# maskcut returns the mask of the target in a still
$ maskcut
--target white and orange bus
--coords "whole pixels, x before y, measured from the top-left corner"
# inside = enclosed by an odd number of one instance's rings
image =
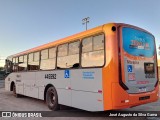
[[[109,23],[62,39],[37,47],[9,56],[6,60],[6,71],[10,73],[5,80],[5,89],[13,92],[15,96],[23,95],[43,100],[45,100],[48,106],[52,110],[57,110],[60,104],[77,108],[89,111],[101,111],[127,108],[156,101],[159,99],[158,92],[158,77],[157,60],[155,40],[153,35],[145,30],[131,25],[119,23]]]

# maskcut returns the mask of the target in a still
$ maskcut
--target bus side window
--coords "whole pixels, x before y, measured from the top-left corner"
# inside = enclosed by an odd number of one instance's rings
[[[27,55],[23,55],[25,56],[20,56],[19,58],[18,71],[26,71],[27,69]]]
[[[80,42],[78,41],[70,43],[69,44],[69,56],[68,61],[72,69],[73,68],[78,68],[79,66],[79,48]]]
[[[60,45],[58,46],[58,50],[57,63],[57,69],[65,68],[69,68],[67,61],[68,49],[68,43],[66,44]]]
[[[18,67],[18,71],[23,71],[23,68],[24,56],[20,56],[19,58]]]
[[[50,69],[55,69],[56,63],[56,47],[52,48],[50,48],[49,51],[49,55],[48,66],[50,66]]]
[[[27,71],[27,65],[28,59],[28,55],[24,55],[24,64],[23,62],[24,71]]]
[[[39,60],[40,54],[40,52],[34,52],[36,53],[31,53],[29,54],[28,65],[28,70],[39,70],[39,62],[40,58]]]
[[[68,43],[58,46],[58,54],[57,63],[57,67],[58,69],[63,68],[78,68],[79,66],[79,46],[80,42],[79,41],[75,41],[75,42]]]
[[[10,57],[6,59],[5,64],[5,68],[6,74],[8,74],[12,72],[13,70],[13,68],[12,57]]]
[[[31,68],[31,64],[33,61],[33,53],[30,53],[28,56],[28,70],[33,70]]]
[[[18,57],[14,58],[13,59],[13,72],[17,72],[18,70]]]
[[[104,64],[104,34],[99,34],[101,35],[98,35],[91,37],[86,38],[82,40],[82,59],[81,57],[82,63],[82,67],[96,67],[103,66]]]
[[[41,53],[41,57],[40,70],[47,70],[48,66],[47,68],[48,64],[47,62],[48,60],[49,54],[48,53],[48,49],[44,49],[46,50],[42,50]]]
[[[48,70],[55,69],[56,57],[56,47],[54,47],[52,48],[46,49],[41,51],[41,59],[40,70]]]

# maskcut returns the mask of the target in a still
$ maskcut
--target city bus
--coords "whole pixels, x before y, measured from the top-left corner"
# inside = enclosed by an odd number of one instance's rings
[[[5,89],[9,91],[13,91],[13,94],[17,97],[22,95],[44,100],[49,108],[52,110],[58,110],[60,105],[68,106],[88,111],[101,111],[123,109],[157,101],[159,97],[158,75],[157,58],[155,40],[154,36],[146,30],[132,25],[121,23],[108,23],[65,38],[42,45],[7,57],[5,66],[8,73],[9,73],[5,80]]]

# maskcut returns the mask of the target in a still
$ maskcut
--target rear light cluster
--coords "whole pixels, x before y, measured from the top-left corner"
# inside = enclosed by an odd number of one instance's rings
[[[121,103],[128,103],[130,101],[128,100],[122,100]]]

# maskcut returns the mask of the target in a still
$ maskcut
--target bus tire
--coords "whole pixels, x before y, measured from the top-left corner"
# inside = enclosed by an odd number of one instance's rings
[[[51,110],[55,111],[60,109],[60,107],[58,103],[58,97],[56,89],[52,86],[48,88],[46,94],[46,102],[50,110]]]
[[[20,95],[16,93],[16,86],[17,85],[13,84],[13,95],[17,98],[21,97],[20,96]]]

